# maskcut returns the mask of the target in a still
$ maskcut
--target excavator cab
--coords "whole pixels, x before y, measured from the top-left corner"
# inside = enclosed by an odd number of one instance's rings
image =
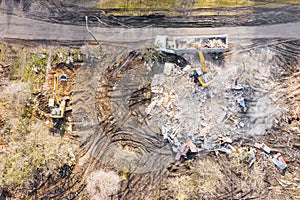
[[[210,86],[208,85],[212,84],[213,80],[212,82],[212,77],[206,74],[199,75],[199,74],[196,69],[195,71],[194,69],[193,73],[194,81],[199,84],[201,85],[199,86],[205,87]]]

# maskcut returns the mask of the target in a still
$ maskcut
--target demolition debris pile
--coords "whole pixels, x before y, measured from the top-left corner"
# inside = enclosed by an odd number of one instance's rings
[[[241,180],[245,185],[256,177],[246,179],[254,173],[263,173],[267,176],[280,170],[287,173],[286,180],[295,175],[288,170],[294,171],[296,166],[286,152],[278,149],[266,136],[275,130],[274,126],[287,109],[281,101],[281,97],[286,93],[281,89],[287,86],[280,81],[282,69],[278,64],[277,58],[283,60],[277,49],[268,47],[254,48],[245,51],[236,47],[223,55],[204,54],[205,62],[201,61],[201,54],[196,47],[189,46],[193,48],[192,52],[177,49],[177,53],[182,52],[181,56],[175,55],[173,49],[160,48],[154,53],[150,51],[143,54],[134,51],[120,56],[102,75],[99,83],[97,97],[98,118],[105,129],[101,134],[97,135],[100,146],[106,145],[100,135],[104,133],[110,145],[106,148],[102,148],[95,158],[101,157],[101,164],[120,170],[120,166],[113,166],[114,158],[124,154],[122,162],[131,167],[130,180],[139,180],[134,187],[136,192],[143,196],[143,187],[149,188],[149,194],[162,195],[157,190],[166,177],[172,177],[187,173],[190,165],[194,166],[193,162],[183,162],[194,160],[196,164],[199,159],[212,160],[222,158],[217,165],[221,165],[225,173],[235,181],[236,196],[241,196],[247,192],[239,190]],[[256,194],[262,193],[270,194],[263,189],[271,186],[264,183],[259,186],[262,190],[255,190]],[[205,74],[212,77],[212,84],[201,84]],[[230,183],[224,177],[223,194],[227,194]],[[128,192],[126,184],[121,187],[126,197],[134,197]],[[94,154],[99,146],[92,145],[91,149]],[[149,175],[154,181],[147,187],[143,182],[149,184]],[[150,61],[146,59],[150,53],[153,59]],[[264,182],[260,178],[256,183]],[[266,147],[272,150],[266,152]],[[263,166],[268,166],[268,172]],[[169,172],[163,172],[167,167]],[[197,177],[191,176],[191,181]],[[277,131],[274,135],[281,134]],[[162,37],[160,41],[166,41]],[[254,168],[254,172],[248,172]],[[189,172],[194,173],[192,168]],[[238,176],[241,172],[243,177]],[[204,63],[207,69],[203,68]]]
[[[269,128],[275,116],[279,113],[280,109],[273,109],[276,102],[262,91],[270,90],[271,87],[277,87],[276,83],[268,83],[267,79],[271,78],[270,71],[274,68],[266,63],[272,62],[272,55],[275,55],[267,49],[263,49],[258,52],[253,52],[254,55],[247,54],[240,60],[232,60],[226,63],[225,66],[220,66],[211,62],[205,62],[202,51],[209,37],[204,38],[200,37],[180,38],[181,44],[194,43],[201,40],[206,41],[201,47],[189,45],[188,49],[184,45],[174,51],[176,53],[180,52],[188,61],[187,65],[180,67],[174,63],[165,62],[161,67],[163,68],[162,73],[155,74],[151,83],[151,90],[153,94],[150,105],[145,109],[149,119],[160,125],[163,138],[171,144],[173,152],[176,154],[175,160],[180,160],[181,156],[185,157],[188,152],[193,153],[200,152],[204,150],[219,150],[227,153],[232,151],[233,147],[227,144],[226,147],[220,145],[226,143],[231,143],[229,137],[234,137],[241,134],[250,135],[262,135],[268,126]],[[169,52],[172,51],[163,47],[170,47],[167,37],[159,36],[155,42],[160,45],[160,50]],[[267,54],[267,60],[256,63],[252,57],[260,53]],[[208,40],[212,43],[218,41],[227,41],[226,36],[213,36]],[[208,84],[204,84],[203,76],[209,73],[213,80]],[[220,52],[224,48],[211,48],[209,52]],[[195,55],[193,51],[198,51],[199,55]],[[254,74],[252,77],[244,71]],[[272,94],[274,99],[277,94]],[[264,62],[266,66],[261,66]],[[173,40],[177,41],[178,37]]]
[[[224,65],[218,65],[210,59],[207,63],[208,70],[213,79],[213,83],[208,86],[201,85],[199,79],[193,71],[201,71],[199,63],[199,57],[189,53],[182,54],[190,64],[179,66],[174,62],[169,61],[161,64],[162,70],[153,76],[151,84],[152,98],[146,109],[147,119],[161,126],[161,136],[171,146],[175,159],[182,162],[186,160],[194,160],[195,156],[201,159],[209,153],[214,153],[219,158],[221,152],[228,156],[226,160],[218,161],[219,164],[224,165],[230,169],[247,176],[251,176],[255,173],[263,173],[267,178],[273,173],[284,176],[278,183],[284,188],[290,183],[288,194],[297,195],[296,191],[299,187],[299,179],[295,178],[300,173],[295,160],[298,150],[294,148],[298,146],[299,136],[295,136],[295,131],[299,125],[299,109],[294,106],[290,109],[286,108],[284,101],[286,94],[292,92],[293,100],[299,93],[299,86],[289,85],[286,91],[287,85],[282,83],[282,74],[299,74],[296,69],[299,64],[298,58],[294,59],[285,52],[288,45],[299,53],[297,41],[284,44],[280,43],[273,48],[265,47],[243,52],[238,57],[231,54],[226,55],[226,61]],[[284,131],[286,136],[281,136],[281,129],[286,125],[280,125],[288,109],[296,117],[290,118],[290,123],[294,123],[289,130]],[[272,190],[275,186],[276,179],[270,178],[270,183],[266,184],[260,183],[262,187],[268,187]],[[283,70],[286,66],[278,64],[286,62],[288,59],[291,66]],[[229,176],[237,182],[241,181],[242,177]],[[245,189],[234,191],[235,195],[239,196]],[[255,192],[268,195],[264,189]],[[189,180],[182,179],[181,185]],[[253,182],[258,185],[259,179]],[[286,149],[278,149],[278,147],[286,147]],[[275,144],[279,139],[281,144]],[[177,171],[179,167],[171,170]],[[166,51],[162,47],[160,51]],[[264,167],[268,166],[268,172]],[[209,54],[204,56],[209,58]],[[209,157],[213,159],[213,154]],[[289,149],[292,153],[288,153]],[[292,84],[297,84],[297,81]]]

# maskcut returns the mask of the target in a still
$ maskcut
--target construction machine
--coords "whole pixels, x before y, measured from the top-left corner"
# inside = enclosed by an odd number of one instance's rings
[[[51,112],[50,117],[54,119],[61,119],[65,117],[65,112],[68,111],[72,110],[71,106],[67,107],[67,103],[70,99],[69,96],[64,96],[66,97],[59,98],[58,91],[58,81],[59,77],[58,74],[55,74],[54,76],[53,98],[50,98],[49,101],[49,107],[51,108]],[[61,81],[66,81],[66,75],[62,75],[61,77]]]
[[[207,74],[207,67],[206,65],[204,56],[201,49],[198,45],[193,45],[198,51],[199,58],[201,65],[201,66],[200,70],[194,70],[193,75],[194,78],[199,82],[202,87],[206,87],[212,84],[213,81],[211,76]]]

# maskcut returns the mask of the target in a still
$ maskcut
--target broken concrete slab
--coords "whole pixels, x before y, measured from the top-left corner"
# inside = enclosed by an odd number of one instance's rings
[[[272,152],[271,151],[271,148],[264,144],[265,143],[259,144],[261,143],[255,143],[254,146],[255,147],[259,149],[261,149],[268,153]]]
[[[167,61],[164,65],[164,69],[163,72],[164,74],[169,76],[170,74],[171,76],[171,72],[172,73],[175,66],[175,64],[173,63],[167,63]]]
[[[155,45],[158,47],[165,49],[167,49],[167,46],[168,36],[166,36],[158,35],[155,40]]]

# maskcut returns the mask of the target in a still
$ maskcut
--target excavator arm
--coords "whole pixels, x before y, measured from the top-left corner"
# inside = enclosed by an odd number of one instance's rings
[[[193,46],[198,50],[199,60],[200,60],[202,73],[206,73],[207,71],[207,67],[205,62],[205,58],[202,52],[201,47],[200,48],[197,44]]]
[[[207,72],[207,68],[205,63],[205,59],[203,54],[201,50],[198,49],[198,52],[201,64],[201,69],[203,73],[206,73]]]
[[[57,94],[58,90],[58,77],[56,73],[54,76],[54,84],[53,93],[56,103],[59,104],[60,102],[59,103],[58,92]]]

